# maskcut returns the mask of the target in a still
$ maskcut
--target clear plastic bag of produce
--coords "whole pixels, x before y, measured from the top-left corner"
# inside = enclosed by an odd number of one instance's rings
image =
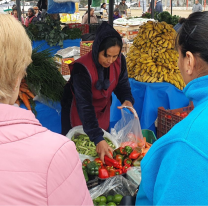
[[[83,161],[84,159],[88,159],[93,160],[92,158],[97,156],[96,149],[96,147],[93,142],[90,141],[88,136],[86,134],[83,129],[83,126],[78,126],[73,128],[67,133],[66,137],[75,142],[77,150],[80,155],[80,159]],[[107,132],[103,130],[104,134],[104,137],[111,147],[114,149],[118,148],[118,144],[117,142],[112,135]],[[113,144],[112,146],[110,145]]]
[[[133,148],[138,147],[136,146],[143,147],[145,142],[144,141],[140,124],[139,117],[138,118],[137,114],[133,114],[129,112],[125,111],[125,109],[121,109],[122,117],[115,125],[114,128],[111,129],[111,133],[113,137],[114,136],[118,143],[120,147],[130,146]]]
[[[119,175],[108,179],[103,183],[100,185],[89,190],[92,200],[102,195],[106,196],[108,195],[112,195],[119,194],[123,196],[133,196],[135,192],[137,189],[137,185],[123,177]]]

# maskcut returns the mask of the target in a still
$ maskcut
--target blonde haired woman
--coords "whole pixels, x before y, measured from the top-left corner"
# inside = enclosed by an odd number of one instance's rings
[[[74,143],[62,136],[52,132],[43,127],[35,117],[32,112],[16,107],[12,106],[17,98],[21,80],[25,75],[27,66],[31,63],[31,56],[32,50],[31,43],[24,29],[18,21],[10,15],[0,14],[0,106],[0,157],[1,161],[0,166],[0,204],[5,205],[93,205],[92,201],[90,197],[82,171],[82,166],[77,152]]]

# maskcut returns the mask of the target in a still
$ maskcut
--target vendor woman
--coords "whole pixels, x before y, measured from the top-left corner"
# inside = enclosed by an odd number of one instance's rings
[[[103,162],[104,162],[104,155],[111,156],[109,151],[112,151],[103,137],[104,134],[102,129],[108,131],[110,123],[110,108],[112,101],[112,93],[113,91],[122,104],[119,108],[120,109],[126,106],[133,107],[134,100],[132,96],[126,66],[125,58],[121,52],[122,48],[122,40],[119,34],[108,23],[103,22],[101,26],[99,27],[93,44],[92,51],[80,58],[70,65],[71,77],[68,83],[66,84],[61,104],[62,106],[62,134],[66,135],[70,129],[81,124],[85,132],[96,145],[96,150]]]

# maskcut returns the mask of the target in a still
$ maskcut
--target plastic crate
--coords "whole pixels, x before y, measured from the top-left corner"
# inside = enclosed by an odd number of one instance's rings
[[[77,28],[81,30],[82,31],[82,35],[90,33],[89,32],[89,25],[88,24],[74,23],[70,23],[72,24],[68,24],[68,27],[71,29]]]
[[[157,139],[153,131],[147,129],[143,129],[142,132],[143,137],[146,137],[146,141],[151,144],[153,144]]]
[[[61,74],[64,75],[70,75],[70,73],[69,64],[65,63],[65,61],[71,60],[73,63],[74,59],[75,58],[64,58],[63,60],[62,58],[61,70]]]
[[[80,44],[80,56],[83,56],[88,53],[92,50],[92,46],[94,44],[91,44],[91,46],[87,46],[83,44],[88,43],[93,43],[93,41],[81,41]]]
[[[184,119],[183,117],[175,115],[176,112],[181,112],[179,113],[186,112],[189,114],[194,108],[193,104],[192,102],[190,106],[189,106],[177,109],[169,110],[165,110],[164,107],[159,107],[158,110],[158,119],[157,134],[157,138],[159,138],[167,133],[173,126],[179,122]]]

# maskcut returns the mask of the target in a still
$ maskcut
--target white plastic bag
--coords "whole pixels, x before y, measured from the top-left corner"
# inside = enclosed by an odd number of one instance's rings
[[[94,199],[102,195],[108,196],[106,195],[112,195],[119,194],[123,196],[133,196],[137,188],[137,185],[130,181],[124,178],[124,177],[120,175],[107,179],[106,181],[100,185],[89,190],[91,198]]]
[[[122,118],[115,124],[114,128],[111,129],[111,133],[113,137],[114,136],[120,147],[121,146],[132,146],[133,148],[144,143],[144,141],[141,128],[139,119],[135,111],[135,114],[128,113],[123,109],[121,110],[122,116]]]
[[[74,135],[81,134],[86,134],[83,129],[83,126],[77,126],[73,128],[67,133],[66,137],[70,139],[71,141],[71,139]],[[108,138],[115,146],[117,148],[119,147],[117,142],[112,135],[107,132],[103,130],[104,134],[104,137]],[[82,160],[87,159],[94,160],[94,158],[90,156],[81,154],[79,154],[81,161],[84,161]]]
[[[56,54],[54,55],[58,55],[62,57],[63,58],[74,57],[72,56],[79,55],[80,53],[80,47],[74,46],[72,47],[68,47],[64,49],[58,50]]]

